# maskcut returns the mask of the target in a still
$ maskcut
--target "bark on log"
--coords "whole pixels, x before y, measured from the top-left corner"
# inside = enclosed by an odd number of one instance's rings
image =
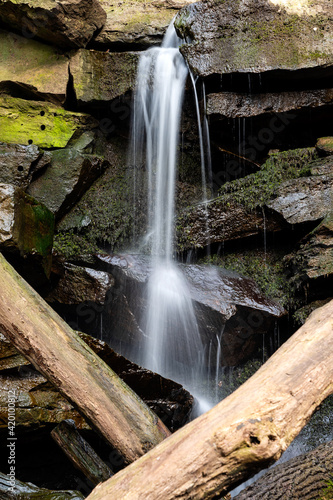
[[[76,468],[80,470],[94,485],[101,483],[112,477],[113,473],[110,469],[96,453],[90,445],[80,434],[77,430],[73,420],[66,420],[62,422],[51,431],[51,436],[64,452]]]
[[[233,499],[236,500],[307,500],[318,500],[326,486],[326,482],[333,476],[333,441],[321,445],[311,452],[301,455],[284,463],[278,465],[271,469],[254,483],[245,489]]]
[[[25,483],[11,477],[0,472],[0,499],[3,500],[81,500],[85,498],[79,491],[70,490],[66,491],[50,490],[38,487],[30,483]]]
[[[211,410],[179,430],[148,453],[101,485],[97,486],[89,496],[88,500],[98,500],[112,498],[119,500],[133,500],[212,499],[224,494],[256,473],[276,461],[307,422],[318,405],[333,392],[333,300],[326,305],[312,313],[307,322],[242,386]]]
[[[134,461],[164,439],[170,432],[149,408],[86,344],[16,272],[0,254],[0,280],[1,284],[0,301],[0,330],[31,363],[73,403],[101,433],[109,443],[121,453],[127,462]]]

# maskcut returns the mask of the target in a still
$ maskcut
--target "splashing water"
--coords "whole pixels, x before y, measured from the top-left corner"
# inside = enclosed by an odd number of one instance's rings
[[[188,72],[186,64],[178,49],[180,41],[171,23],[161,47],[147,50],[140,58],[137,79],[132,127],[131,157],[135,165],[145,164],[148,178],[148,194],[149,226],[147,232],[150,236],[150,246],[153,263],[153,268],[148,285],[148,307],[144,330],[146,335],[142,365],[181,383],[195,395],[198,384],[203,375],[203,360],[204,350],[188,288],[184,277],[173,260],[174,241],[175,189],[177,170],[177,150],[179,139],[179,128],[184,90]],[[198,413],[206,410],[209,406],[199,408]]]

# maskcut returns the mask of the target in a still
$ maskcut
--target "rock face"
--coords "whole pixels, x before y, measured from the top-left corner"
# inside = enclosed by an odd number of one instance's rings
[[[267,0],[234,2],[230,0],[223,1],[215,0],[204,0],[181,10],[176,19],[175,25],[180,35],[189,42],[182,46],[181,50],[195,74],[205,77],[237,72],[263,72],[277,70],[292,70],[324,68],[327,75],[331,73],[333,60],[331,22],[332,8],[329,0],[319,0],[314,4],[308,0],[301,10],[294,7],[298,3],[293,1],[287,4],[281,0],[277,0],[273,3]],[[304,7],[308,7],[304,16]]]
[[[212,359],[216,358],[215,346],[216,338],[220,338],[222,331],[222,365],[233,366],[246,360],[256,346],[259,338],[270,331],[275,318],[283,316],[285,312],[280,305],[262,296],[253,280],[243,277],[236,273],[208,266],[188,265],[179,265],[186,279],[190,294],[193,301],[203,342],[207,346],[212,342],[211,353]],[[137,256],[100,256],[100,263],[104,262],[108,270],[115,278],[116,282],[107,311],[107,316],[111,332],[109,341],[117,349],[126,349],[126,343],[132,352],[139,349],[144,333],[143,317],[146,306],[147,283],[151,270],[150,262],[148,258]]]
[[[114,47],[118,50],[125,47],[130,47],[129,50],[134,50],[146,48],[152,45],[156,45],[160,44],[167,28],[173,18],[177,13],[180,8],[193,2],[193,0],[148,0],[143,3],[141,0],[125,0],[121,2],[114,0],[100,0],[101,5],[107,14],[107,19],[104,27],[100,34],[96,37],[95,44],[104,47]]]
[[[15,98],[2,94],[0,97],[0,118],[1,142],[21,144],[26,145],[31,144],[35,144],[42,148],[64,148],[77,129],[93,129],[98,123],[95,119],[88,115],[80,113],[75,113],[67,111],[62,108],[49,103]]]
[[[101,306],[105,303],[107,293],[114,284],[114,280],[112,276],[104,271],[99,271],[89,268],[77,266],[72,264],[65,264],[61,275],[56,287],[52,291],[46,300],[49,302],[56,302],[64,304],[79,304],[88,301]]]
[[[289,111],[307,108],[316,108],[322,106],[333,105],[333,89],[324,89],[322,90],[291,92],[260,93],[258,94],[238,94],[231,92],[210,93],[207,97],[207,115],[218,115],[222,120],[224,117],[235,118],[245,118],[257,116],[263,114],[272,115]]]
[[[179,248],[183,250],[191,247],[205,247],[209,242],[209,237],[212,243],[224,242],[270,232],[282,231],[292,224],[298,224],[320,220],[332,211],[333,178],[332,169],[332,157],[316,159],[316,152],[310,149],[271,154],[270,158],[257,173],[249,175],[237,181],[225,184],[220,191],[221,196],[210,201],[207,205],[203,204],[197,205],[185,212],[179,218],[179,225],[181,229],[178,236]]]
[[[82,153],[73,148],[66,148],[49,153],[50,160],[49,164],[43,173],[34,181],[30,185],[27,192],[46,205],[55,215],[58,220],[77,202],[92,183],[96,179],[103,173],[108,164],[102,157]]]
[[[87,50],[81,49],[74,54],[70,61],[70,72],[73,78],[73,85],[77,101],[80,105],[89,103],[93,104],[101,101],[107,103],[133,89],[135,82],[136,71],[138,59],[138,54],[134,52],[118,53],[101,52],[92,50]]]
[[[51,253],[53,241],[54,223],[54,218],[51,212],[43,205],[30,196],[23,192],[22,190],[11,185],[0,184],[0,247],[2,251],[7,252],[18,253],[28,261],[32,261],[39,264],[47,277],[50,275],[51,267]]]
[[[103,26],[106,19],[106,15],[98,0],[4,0],[0,3],[0,20],[7,25],[17,30],[27,38],[38,38],[63,48],[73,48],[85,47],[88,43]]]
[[[0,42],[1,46],[0,61],[0,85],[4,82],[13,82],[20,85],[31,87],[31,92],[36,92],[45,97],[52,96],[62,103],[65,101],[66,89],[68,81],[68,58],[57,49],[34,40],[25,38],[16,34],[0,31]]]

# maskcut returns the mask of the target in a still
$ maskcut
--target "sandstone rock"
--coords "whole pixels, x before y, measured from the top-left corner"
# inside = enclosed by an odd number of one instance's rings
[[[20,354],[12,344],[4,337],[2,333],[0,333],[0,372],[4,370],[12,369],[18,367],[29,365],[30,363],[24,356]]]
[[[333,205],[333,170],[330,174],[311,177],[306,177],[285,182],[278,188],[275,199],[267,203],[268,207],[282,215],[285,220],[290,224],[296,224],[318,220],[325,217],[332,209]]]
[[[265,72],[275,70],[285,70],[280,74],[280,78],[289,76],[285,71],[305,69],[311,70],[313,77],[318,69],[322,70],[321,76],[331,74],[333,61],[331,22],[332,10],[330,0],[319,0],[315,3],[305,1],[307,9],[295,9],[297,2],[286,3],[281,0],[271,2],[267,0],[234,2],[230,0],[223,1],[213,0],[205,0],[182,9],[177,16],[175,26],[182,37],[190,43],[183,45],[181,50],[195,74],[205,76],[239,72]]]
[[[222,365],[233,366],[245,361],[251,355],[258,344],[258,340],[264,334],[268,333],[277,318],[283,316],[285,312],[281,306],[273,301],[264,297],[261,293],[253,280],[243,277],[236,273],[208,266],[190,265],[178,265],[186,279],[191,299],[193,300],[200,331],[206,350],[206,356],[210,350],[212,360],[216,360],[216,352],[217,348],[216,339],[220,337],[223,330],[222,343]],[[116,282],[107,311],[110,327],[110,335],[109,342],[117,349],[127,349],[127,356],[132,355],[139,351],[144,333],[144,313],[146,308],[147,284],[151,269],[150,261],[148,257],[131,255],[123,256],[102,256],[98,259],[115,278]]]
[[[43,153],[36,145],[28,145],[28,146],[12,144],[0,143],[0,183],[11,184],[26,189],[31,181],[33,175],[45,166],[51,158],[47,152]]]
[[[85,114],[69,112],[60,107],[45,102],[31,101],[15,98],[4,95],[0,95],[0,140],[3,142],[26,145],[30,144],[34,144],[42,148],[64,148],[76,130],[81,129],[91,129],[97,126],[98,122],[90,116]]]
[[[57,49],[34,40],[28,39],[13,33],[10,33],[0,30],[0,43],[1,47],[0,60],[0,83],[11,82],[25,86],[33,92],[37,93],[40,98],[44,96],[49,99],[57,100],[61,103],[64,103],[66,95],[66,89],[68,82],[68,58]]]
[[[152,45],[156,45],[160,44],[167,28],[173,18],[177,13],[179,9],[188,4],[194,0],[148,0],[144,2],[137,0],[125,0],[121,2],[114,0],[100,0],[100,3],[107,14],[107,19],[103,29],[96,38],[95,43],[104,47],[116,46],[116,50],[120,48],[127,47],[138,49],[146,48]]]
[[[0,247],[2,251],[18,254],[27,260],[29,259],[41,266],[46,276],[49,276],[51,268],[51,253],[53,241],[54,222],[54,218],[51,212],[44,205],[25,193],[20,189],[10,185],[4,184],[0,184]],[[33,273],[33,266],[31,270]]]
[[[78,201],[86,190],[90,187],[94,180],[102,174],[108,164],[103,158],[93,155],[83,154],[76,150],[71,148],[61,149],[50,153],[51,158],[48,168],[34,181],[30,185],[27,192],[46,205],[51,211],[59,219]]]
[[[114,280],[112,276],[105,272],[78,266],[71,264],[64,264],[63,273],[60,277],[59,282],[46,299],[49,302],[56,302],[64,304],[79,304],[86,301],[92,302],[99,305],[103,305],[106,299],[106,294],[114,284]]]
[[[133,52],[113,53],[81,49],[74,54],[70,60],[70,72],[73,78],[73,84],[76,97],[79,104],[96,103],[100,101],[108,103],[111,100],[124,94],[133,89],[135,82],[138,53]]]
[[[97,0],[15,0],[14,2],[10,0],[2,0],[0,7],[0,19],[5,25],[9,25],[17,30],[25,37],[29,39],[35,37],[63,48],[76,47],[85,47],[88,42],[92,40],[98,30],[102,28],[106,19],[106,15],[100,4]]]
[[[229,92],[212,93],[207,96],[207,115],[220,115],[221,117],[242,118],[246,118],[266,114],[271,115],[288,111],[329,105],[333,105],[333,89],[325,89],[321,90],[290,92],[263,93],[257,94],[240,94]]]
[[[319,139],[318,140],[316,146],[317,149],[319,153],[323,156],[328,156],[333,154],[333,137],[324,137]]]

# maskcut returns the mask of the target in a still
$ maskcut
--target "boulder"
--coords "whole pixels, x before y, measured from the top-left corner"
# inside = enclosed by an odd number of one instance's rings
[[[62,108],[46,102],[33,101],[15,98],[2,94],[0,97],[0,140],[3,142],[26,145],[30,144],[34,144],[42,148],[64,148],[77,129],[86,129],[90,130],[98,125],[98,121],[86,114],[69,112]]]
[[[234,366],[247,360],[258,345],[258,339],[262,340],[262,335],[269,333],[276,319],[284,315],[285,311],[279,304],[263,296],[254,281],[233,272],[209,266],[191,265],[179,265],[187,283],[190,296],[194,304],[200,332],[206,349],[206,356],[210,352],[212,366],[216,357],[218,347],[217,338],[220,339],[222,331],[221,365]],[[111,296],[106,312],[109,323],[109,344],[118,349],[127,349],[127,356],[135,356],[140,349],[144,334],[144,320],[147,303],[147,283],[152,270],[149,258],[137,255],[107,256],[99,255],[99,261],[115,278],[115,286],[111,291]]]
[[[73,85],[76,98],[79,105],[84,105],[88,103],[96,104],[97,102],[107,103],[111,100],[121,96],[133,89],[135,83],[137,63],[139,55],[134,52],[112,53],[81,49],[74,54],[70,60],[70,70],[73,80]]]
[[[55,48],[44,44],[34,40],[25,38],[16,34],[7,32],[0,30],[0,43],[1,47],[0,60],[0,85],[10,82],[17,85],[23,86],[28,90],[35,94],[35,100],[40,100],[44,97],[47,99],[57,101],[63,104],[66,96],[66,89],[68,82],[68,57]]]
[[[36,272],[35,266],[42,269],[46,277],[50,276],[51,266],[51,254],[53,242],[54,222],[54,217],[47,207],[22,191],[22,190],[11,185],[4,184],[0,184],[0,247],[1,251],[19,255],[25,259],[26,272]],[[30,270],[28,263],[33,264]]]
[[[47,297],[46,300],[51,303],[56,302],[63,304],[78,304],[87,301],[100,305],[105,303],[107,293],[114,284],[114,278],[108,273],[85,267],[81,267],[70,263],[65,263],[58,281],[57,285]]]
[[[319,0],[314,3],[309,0],[304,0],[302,6],[295,0],[287,2],[283,0],[249,0],[238,2],[231,0],[204,0],[182,9],[176,17],[175,26],[181,37],[188,42],[180,49],[195,74],[204,77],[239,72],[259,73],[278,70],[281,78],[290,78],[290,71],[303,70],[315,78],[332,75],[333,56],[331,22],[331,4],[329,0]],[[303,72],[299,71],[299,78],[304,78]]]
[[[45,204],[58,220],[69,210],[73,207],[83,194],[91,185],[103,172],[108,164],[106,160],[99,156],[82,153],[74,148],[67,148],[50,152],[50,162],[48,166],[40,176],[30,184],[27,192],[41,202]]]
[[[36,145],[23,145],[0,143],[0,183],[10,184],[26,189],[31,181],[34,174],[41,170],[50,160],[49,154],[47,152],[43,153]]]
[[[178,11],[182,7],[193,2],[193,0],[147,0],[143,2],[140,0],[125,0],[121,2],[114,0],[100,0],[100,3],[107,15],[107,19],[104,28],[97,36],[94,43],[102,48],[115,47],[116,50],[126,48],[130,50],[144,49],[150,46],[160,44],[167,28]]]
[[[13,28],[28,39],[36,37],[45,41],[63,48],[77,48],[84,47],[93,39],[96,34],[103,26],[106,19],[106,15],[98,0],[2,0],[0,6],[0,19],[5,25]]]

